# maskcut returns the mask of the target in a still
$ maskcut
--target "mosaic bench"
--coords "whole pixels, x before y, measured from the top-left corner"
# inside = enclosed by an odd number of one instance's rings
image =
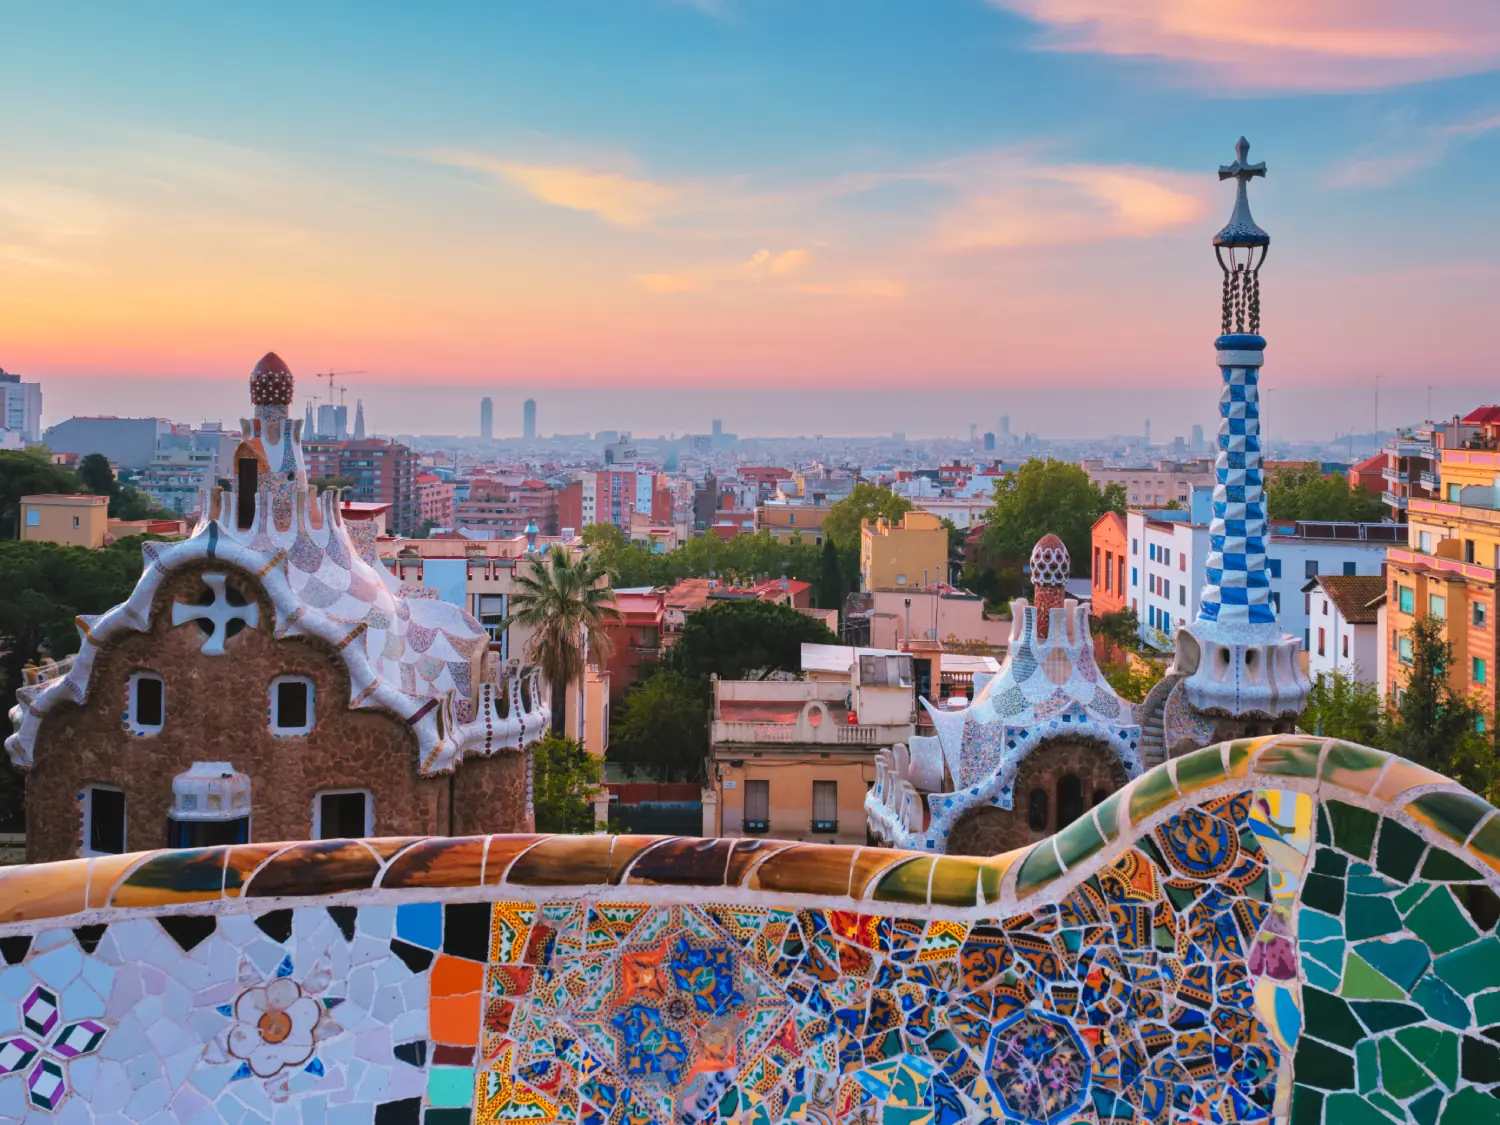
[[[1071,1123],[1292,1121],[1297,1125],[1468,1125],[1500,1121],[1500,818],[1489,804],[1434,773],[1380,752],[1335,741],[1288,737],[1221,744],[1154,768],[1052,839],[1003,857],[972,859],[833,845],[621,836],[382,839],[237,846],[88,859],[0,871],[0,1120],[451,1125],[461,1122],[946,1125],[982,1121]]]

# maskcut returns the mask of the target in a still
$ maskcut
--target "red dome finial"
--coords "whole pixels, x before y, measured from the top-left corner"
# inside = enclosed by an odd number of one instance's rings
[[[254,405],[290,405],[294,397],[294,382],[292,374],[282,359],[275,352],[267,352],[256,365],[250,378],[250,390],[251,400]]]

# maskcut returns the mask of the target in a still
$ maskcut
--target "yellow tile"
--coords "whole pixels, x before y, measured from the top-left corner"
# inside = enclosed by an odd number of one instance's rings
[[[18,866],[4,869],[0,877],[0,924],[62,917],[84,910],[88,877],[88,860],[78,859],[52,863]]]

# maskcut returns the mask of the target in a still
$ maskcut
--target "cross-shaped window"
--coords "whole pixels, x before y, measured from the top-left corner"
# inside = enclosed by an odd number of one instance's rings
[[[248,602],[235,590],[226,586],[226,575],[207,573],[201,576],[207,588],[195,604],[175,603],[172,610],[172,622],[175,627],[194,620],[206,637],[201,650],[205,655],[224,655],[225,641],[247,627],[256,627],[258,623],[258,606]]]

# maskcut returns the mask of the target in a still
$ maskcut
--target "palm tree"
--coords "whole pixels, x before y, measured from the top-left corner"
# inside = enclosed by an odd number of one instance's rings
[[[551,689],[552,733],[565,734],[567,687],[583,673],[588,653],[603,658],[612,647],[605,625],[621,618],[604,570],[590,551],[575,559],[566,549],[555,545],[544,554],[530,556],[526,567],[517,573],[511,601],[512,610],[503,623],[506,628],[514,622],[533,630],[527,646],[527,658],[540,667]]]

